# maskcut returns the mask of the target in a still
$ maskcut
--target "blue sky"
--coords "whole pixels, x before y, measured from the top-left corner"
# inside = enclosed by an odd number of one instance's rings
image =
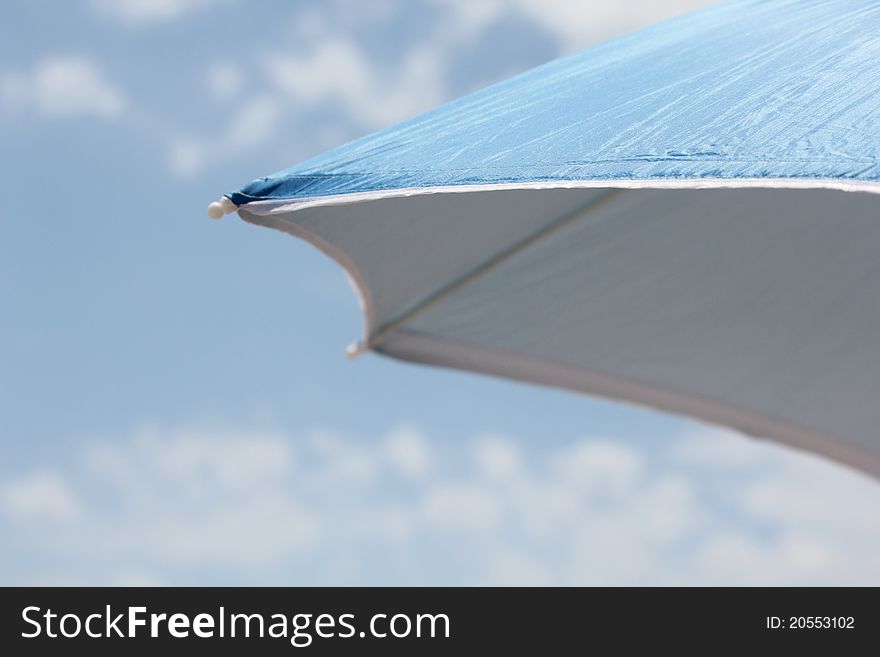
[[[224,584],[592,583],[880,583],[880,486],[863,476],[808,456],[666,415],[577,395],[367,356],[349,363],[343,348],[360,335],[361,317],[343,273],[305,243],[230,218],[208,221],[204,207],[221,193],[345,141],[567,52],[701,4],[697,1],[602,3],[555,0],[240,2],[233,0],[94,0],[9,2],[0,29],[0,138],[7,165],[0,189],[0,529],[0,582]]]

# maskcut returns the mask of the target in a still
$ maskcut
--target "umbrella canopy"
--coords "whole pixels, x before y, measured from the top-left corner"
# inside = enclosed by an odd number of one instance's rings
[[[363,302],[367,328],[359,347],[407,360],[460,368],[607,396],[697,417],[821,453],[880,475],[880,38],[880,2],[741,0],[684,16],[551,63],[247,185],[210,207],[215,216],[235,209],[244,220],[303,237],[338,261],[347,270]]]

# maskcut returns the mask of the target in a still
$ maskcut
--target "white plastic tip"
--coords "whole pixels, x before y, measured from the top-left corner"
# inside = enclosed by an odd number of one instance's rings
[[[210,203],[208,207],[208,214],[212,219],[219,220],[225,215],[235,211],[236,207],[229,198],[224,196],[217,201]]]
[[[346,354],[347,358],[351,359],[355,359],[361,355],[367,350],[365,346],[362,342],[356,342],[349,345],[346,349]]]

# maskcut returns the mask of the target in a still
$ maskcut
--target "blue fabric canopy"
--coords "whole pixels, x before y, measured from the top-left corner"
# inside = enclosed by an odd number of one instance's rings
[[[212,217],[235,209],[244,220],[302,237],[334,258],[348,272],[365,310],[364,336],[351,353],[369,350],[409,361],[459,368],[600,395],[692,416],[806,449],[880,476],[880,165],[880,2],[864,0],[737,0],[661,24],[543,66],[268,177],[259,179],[211,206]]]
[[[874,183],[880,180],[880,3],[870,0],[738,0],[680,17],[545,65],[250,184],[229,196],[236,205],[259,200],[297,200],[361,192],[468,185],[620,180],[747,180],[788,179]]]

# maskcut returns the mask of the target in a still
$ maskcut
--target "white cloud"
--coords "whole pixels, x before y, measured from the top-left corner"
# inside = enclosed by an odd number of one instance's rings
[[[108,119],[115,118],[122,114],[127,104],[123,94],[108,81],[98,66],[88,58],[78,55],[69,55],[44,59],[29,73],[14,72],[4,74],[0,80],[0,96],[8,107],[21,111],[30,112],[49,118],[66,118],[82,116],[91,116]]]
[[[177,20],[201,10],[220,4],[230,0],[89,0],[90,7],[100,15],[117,21],[128,26],[138,27]]]
[[[0,487],[0,507],[12,518],[23,521],[31,521],[66,522],[74,520],[79,514],[80,506],[75,496],[64,480],[54,472],[38,471],[7,482]]]
[[[381,465],[380,454],[349,438],[332,431],[320,430],[311,433],[307,438],[308,447],[316,461],[311,468],[311,478],[320,485],[324,483],[347,488],[371,487],[377,479]]]
[[[332,104],[341,108],[351,121],[368,129],[375,129],[386,126],[424,111],[446,99],[446,88],[442,60],[444,52],[435,42],[429,41],[408,51],[397,66],[374,64],[367,53],[353,41],[329,33],[314,49],[305,53],[273,53],[264,58],[263,66],[266,74],[276,91],[287,97],[289,102],[317,107],[323,104]]]
[[[207,88],[213,97],[223,100],[227,100],[233,98],[240,93],[244,85],[244,76],[240,68],[233,63],[226,61],[219,61],[214,63],[208,68],[205,80]]]
[[[654,0],[631,0],[624,5],[617,3],[586,3],[579,0],[513,0],[518,10],[532,21],[556,35],[564,52],[571,52],[629,31],[658,22],[679,14],[712,4],[712,0],[667,0],[661,3]]]
[[[163,433],[152,430],[139,431],[125,444],[95,444],[84,449],[79,463],[80,477],[99,486],[82,524],[83,535],[70,538],[65,548],[80,557],[129,558],[135,566],[142,558],[159,559],[173,564],[190,563],[237,564],[275,558],[307,548],[320,536],[319,519],[285,492],[285,478],[298,475],[294,451],[285,437],[269,432],[241,433],[184,428]],[[101,536],[100,546],[91,541],[95,535]],[[102,493],[110,495],[102,505]]]
[[[229,124],[226,131],[218,145],[228,149],[240,149],[264,143],[276,132],[281,113],[279,102],[274,98],[268,95],[263,95],[250,98],[243,105]]]
[[[742,490],[738,500],[745,511],[771,525],[782,523],[796,523],[799,529],[810,534],[825,532],[847,532],[865,539],[880,534],[880,514],[875,506],[856,502],[861,494],[870,488],[870,480],[864,475],[842,468],[833,468],[818,457],[804,455],[797,460],[779,459],[773,469],[781,476],[760,478]],[[845,506],[840,506],[843,499],[853,501]]]
[[[478,32],[497,19],[514,6],[504,0],[477,0],[469,2],[460,2],[456,0],[430,0],[430,3],[437,7],[451,12],[456,25],[460,31],[466,34],[472,34]],[[577,0],[573,0],[572,4],[576,4]]]
[[[454,481],[435,484],[425,492],[422,511],[430,529],[442,533],[450,531],[453,535],[459,533],[465,536],[487,533],[492,534],[498,532],[503,506],[498,494],[479,481]]]
[[[556,469],[561,479],[568,482],[573,486],[599,492],[604,495],[628,495],[640,481],[640,475],[643,467],[641,455],[629,448],[609,440],[593,440],[579,443],[557,456]]]
[[[521,475],[523,464],[523,457],[520,448],[504,436],[496,435],[487,435],[478,438],[475,442],[474,449],[474,458],[483,476],[491,480],[509,481],[515,479]]]
[[[392,2],[375,2],[359,6],[356,12],[329,3],[321,9],[308,9],[296,15],[293,38],[300,46],[295,50],[265,47],[258,63],[264,85],[255,92],[256,98],[243,98],[226,127],[210,139],[187,135],[172,140],[168,158],[172,172],[181,177],[191,177],[212,163],[227,161],[241,154],[268,146],[271,138],[309,144],[312,151],[334,146],[346,138],[385,127],[425,111],[449,99],[450,94],[445,65],[460,42],[476,37],[483,26],[479,11],[456,10],[432,27],[428,35],[403,52],[392,62],[377,57],[348,34],[346,20],[356,20],[360,28],[369,23],[377,31],[394,16],[396,4]],[[231,100],[241,92],[243,76],[236,66],[227,62],[217,62],[209,68],[205,82],[214,97]],[[328,110],[339,115],[329,121],[315,119]],[[282,116],[286,119],[288,134],[279,134]],[[296,134],[298,124],[305,134]]]
[[[406,476],[415,479],[421,479],[429,473],[432,456],[428,441],[424,434],[414,427],[403,427],[389,433],[384,442],[384,451],[390,463]]]
[[[587,2],[580,0],[478,0],[467,2],[456,0],[430,0],[433,4],[450,12],[459,30],[467,34],[478,32],[495,21],[515,13],[545,30],[557,39],[561,53],[576,51],[627,32],[712,4],[713,0],[668,0],[664,2],[653,0],[631,0],[625,4],[609,2],[605,3]]]
[[[224,131],[210,139],[188,135],[172,140],[168,153],[171,171],[181,177],[194,176],[210,164],[227,161],[246,152],[271,148],[271,135],[276,142],[300,146],[303,156],[422,113],[452,98],[452,89],[470,87],[473,81],[450,79],[449,62],[483,39],[487,29],[501,19],[516,15],[534,23],[559,42],[559,51],[569,51],[708,3],[704,0],[679,0],[667,4],[640,0],[628,4],[625,10],[613,3],[603,5],[572,0],[481,0],[475,1],[427,0],[434,8],[431,23],[417,41],[400,40],[402,50],[390,61],[362,44],[352,33],[367,28],[375,33],[395,29],[401,3],[389,0],[359,4],[355,12],[347,3],[330,2],[296,12],[291,38],[298,46],[293,50],[270,44],[260,44],[263,52],[257,59],[264,78],[262,89],[257,75],[248,82],[256,87],[257,100],[243,99]],[[217,62],[209,70],[205,81],[213,97],[231,101],[241,93],[243,75],[233,63]],[[146,11],[138,1],[114,10],[134,16]],[[208,3],[191,0],[174,9],[176,16]],[[168,10],[162,1],[150,11],[163,16]],[[284,120],[286,134],[279,134],[281,116]],[[244,121],[248,128],[240,131],[234,126]],[[261,114],[254,111],[254,102],[262,106]]]
[[[225,161],[241,154],[264,146],[277,133],[282,115],[282,105],[276,98],[266,93],[246,99],[239,107],[221,132],[209,138],[180,137],[172,141],[168,155],[170,168],[175,175],[182,178],[188,178],[200,172],[208,163]]]
[[[875,556],[880,542],[880,484],[857,473],[781,447],[737,438],[752,457],[706,461],[706,445],[734,440],[728,431],[704,429],[649,446],[635,446],[612,440],[588,438],[545,446],[528,445],[502,435],[482,435],[470,441],[432,441],[416,428],[402,427],[371,441],[324,430],[293,435],[272,431],[234,431],[185,428],[138,431],[131,437],[84,447],[72,461],[19,476],[0,484],[0,531],[16,539],[0,546],[1,579],[6,582],[44,582],[69,578],[70,563],[87,584],[127,581],[206,583],[416,584],[879,584],[880,564]]]
[[[761,459],[762,452],[754,448],[750,441],[744,440],[742,436],[733,431],[720,429],[711,429],[703,427],[696,427],[683,435],[676,444],[672,452],[672,456],[682,463],[698,467],[720,468],[724,469],[735,468],[740,468],[754,464]]]
[[[168,156],[168,161],[171,172],[176,176],[183,179],[189,178],[195,175],[204,167],[209,156],[210,145],[190,137],[181,137],[174,140],[169,147]]]

